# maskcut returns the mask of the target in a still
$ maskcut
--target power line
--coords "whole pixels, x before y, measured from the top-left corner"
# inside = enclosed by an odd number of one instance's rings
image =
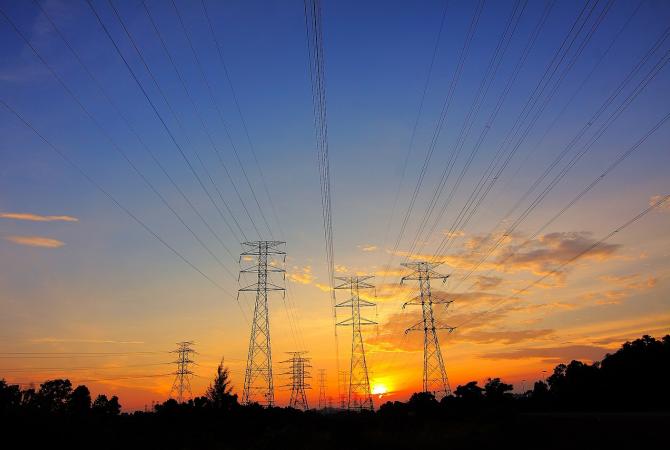
[[[137,216],[124,206],[113,196],[99,184],[86,172],[63,152],[55,146],[45,137],[29,122],[13,108],[8,104],[4,100],[0,99],[0,104],[31,130],[54,151],[83,177],[110,200],[120,209],[126,213],[131,218],[180,259],[221,291],[228,293],[223,287],[206,274],[166,241]]]
[[[460,80],[463,68],[468,55],[471,43],[483,9],[485,1],[480,0],[477,5],[474,12],[467,31],[463,45],[460,51],[456,68],[450,82],[447,94],[442,104],[441,112],[430,142],[427,153],[416,184],[412,193],[409,204],[405,212],[398,235],[395,241],[393,249],[390,253],[385,272],[388,272],[404,234],[413,210],[431,159],[447,117],[456,88]],[[382,279],[382,285],[385,280],[385,275]]]
[[[231,135],[228,125],[217,102],[211,85],[208,80],[192,41],[190,34],[183,21],[181,14],[174,1],[172,0],[172,4],[175,10],[180,26],[183,31],[189,45],[190,50],[193,55],[197,67],[202,77],[213,105],[222,124],[225,132],[229,140],[231,147],[254,200],[257,206],[262,219],[271,238],[275,239],[265,215],[248,176]],[[262,237],[250,215],[249,217],[260,238]]]
[[[158,190],[155,186],[130,158],[127,153],[123,150],[101,124],[84,105],[76,95],[67,85],[62,78],[58,75],[26,37],[11,20],[4,11],[0,10],[0,12],[10,24],[18,35],[22,38],[42,64],[46,67],[67,93],[89,118],[110,143],[114,149],[118,152],[136,174],[140,177],[147,187],[158,196],[161,201],[184,226],[197,241],[228,274],[234,278],[233,274],[230,271],[184,220],[182,217]],[[79,56],[65,39],[50,17],[38,1],[34,0],[34,2],[40,9],[64,42],[68,48],[103,93],[107,99],[135,133],[142,144],[166,175],[172,180],[153,153],[135,131],[125,117],[111,100],[93,75],[83,63]]]
[[[245,117],[240,106],[239,100],[233,85],[225,59],[223,55],[223,51],[215,32],[206,4],[206,0],[201,0],[204,14],[210,30],[211,35],[215,44],[219,58],[228,82],[237,111],[244,129],[248,144],[256,166],[259,172],[266,195],[269,201],[274,218],[281,234],[284,235],[274,202],[270,193],[262,167],[259,161],[253,144],[251,138]]]
[[[195,115],[200,123],[215,154],[218,160],[233,188],[239,201],[248,217],[256,233],[261,235],[250,213],[247,208],[245,203],[221,155],[221,152],[214,139],[211,132],[208,127],[184,79],[180,70],[178,70],[177,65],[158,27],[145,1],[142,5],[145,12],[160,43],[162,48],[168,59],[193,109]]]
[[[488,313],[499,306],[503,303],[512,299],[520,294],[529,290],[549,277],[557,273],[566,266],[572,263],[601,245],[616,234],[620,232],[641,219],[648,213],[662,205],[670,199],[670,195],[665,195],[631,219],[627,221],[613,230],[601,239],[577,254],[554,269],[536,280],[517,292],[513,295],[500,300],[493,305],[476,316],[471,317],[453,328],[461,328],[466,324],[470,322],[476,318]]]
[[[590,149],[605,132],[621,115],[670,60],[670,50],[668,50],[650,70],[632,91],[610,115],[601,126],[584,145],[549,183],[544,189],[506,230],[494,244],[489,249],[486,253],[468,273],[467,275],[460,280],[456,287],[457,287],[475,271],[501,244],[507,235],[508,237],[539,205],[549,193],[567,174]],[[670,34],[670,26],[664,35],[663,41]],[[647,56],[646,54],[642,61],[646,61]],[[653,46],[654,51],[659,47]],[[632,69],[636,72],[638,67]]]
[[[446,18],[449,2],[445,1],[439,27],[434,46],[422,92],[417,113],[410,136],[408,149],[405,156],[400,175],[397,189],[394,198],[389,219],[387,225],[383,241],[382,248],[386,247],[388,236],[394,217],[400,194],[404,181],[409,160],[413,150],[415,139],[419,124],[423,111],[425,101],[428,90],[439,45]]]
[[[186,155],[182,147],[178,142],[162,116],[144,88],[137,75],[123,54],[95,8],[91,0],[86,0],[97,21],[105,34],[112,44],[116,52],[122,60],[135,82],[138,86],[168,135],[191,172],[194,176],[212,204],[215,208],[235,239],[240,240],[216,203],[199,175]],[[144,66],[175,119],[175,120],[182,129],[181,123],[155,78],[152,72],[148,66],[134,40],[126,28],[120,16],[111,2],[109,3],[115,13],[117,19],[121,25]],[[239,224],[231,213],[231,216],[240,230]],[[227,208],[227,205],[221,196],[222,201]],[[227,251],[231,254],[229,248]]]

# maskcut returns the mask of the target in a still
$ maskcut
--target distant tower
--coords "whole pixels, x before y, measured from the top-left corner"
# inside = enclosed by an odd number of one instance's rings
[[[339,371],[338,376],[339,395],[340,407],[342,409],[346,409],[347,403],[347,396],[345,393],[348,389],[347,371]]]
[[[359,289],[371,289],[375,287],[365,281],[374,277],[371,276],[336,277],[344,283],[334,289],[349,289],[352,298],[337,304],[336,307],[345,307],[351,309],[351,316],[343,321],[336,323],[340,326],[350,326],[352,330],[352,336],[351,359],[349,377],[348,409],[373,409],[373,403],[370,391],[370,386],[361,327],[365,325],[372,325],[377,323],[362,317],[360,309],[364,307],[374,307],[375,303],[361,299],[359,293]]]
[[[326,369],[319,369],[319,376],[318,380],[319,382],[319,394],[318,409],[322,409],[326,408],[327,404],[326,393]]]
[[[289,375],[290,383],[284,386],[291,389],[291,394],[289,402],[289,406],[297,409],[308,410],[308,404],[305,389],[312,389],[306,380],[310,378],[309,368],[311,367],[310,358],[302,356],[308,352],[302,351],[297,352],[289,352],[292,356],[289,360],[281,362],[289,365],[288,371],[283,374]]]
[[[189,365],[195,362],[191,359],[191,355],[198,353],[191,349],[195,342],[187,341],[177,343],[178,348],[170,353],[175,353],[178,355],[176,360],[174,361],[177,365],[177,369],[174,373],[175,377],[170,393],[170,397],[175,399],[178,403],[183,403],[185,399],[185,394],[188,394],[188,398],[192,398],[192,393],[190,383],[190,378],[193,373],[189,368]],[[176,397],[172,396],[176,393]]]
[[[442,263],[416,262],[401,264],[413,271],[401,279],[401,284],[409,280],[418,281],[420,294],[404,304],[403,309],[409,305],[420,305],[422,309],[422,320],[405,331],[405,335],[412,331],[423,331],[424,335],[423,391],[432,393],[439,399],[451,393],[438,338],[437,330],[447,330],[451,333],[455,328],[440,323],[434,316],[433,304],[444,304],[446,308],[453,301],[433,297],[431,290],[431,279],[442,280],[443,284],[449,276],[437,273],[433,269]]]
[[[245,261],[254,261],[250,267],[241,267],[240,274],[252,273],[258,278],[256,282],[239,290],[239,292],[255,292],[255,302],[247,361],[242,399],[243,404],[257,403],[268,406],[274,406],[274,396],[268,302],[268,291],[284,291],[284,287],[273,284],[269,279],[268,273],[279,273],[283,275],[285,271],[282,266],[285,261],[286,253],[280,249],[284,242],[276,241],[255,241],[242,243],[244,251],[240,255],[240,265]],[[281,266],[276,260],[281,258]]]

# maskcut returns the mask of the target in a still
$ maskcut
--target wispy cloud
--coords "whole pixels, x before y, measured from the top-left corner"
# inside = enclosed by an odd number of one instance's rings
[[[135,345],[144,344],[144,341],[124,341],[104,339],[85,339],[65,338],[47,337],[42,338],[36,338],[30,340],[31,343],[48,344],[73,343],[101,344],[131,344]]]
[[[75,217],[64,215],[41,215],[29,213],[20,213],[4,212],[0,212],[0,218],[16,220],[39,222],[77,222],[80,220]]]
[[[307,285],[313,282],[315,278],[312,272],[311,266],[302,267],[302,268],[295,266],[291,271],[287,272],[287,278],[290,280],[298,283]]]
[[[375,245],[368,244],[366,245],[359,245],[357,246],[361,251],[366,252],[372,252],[376,250],[377,250],[378,247]]]
[[[23,245],[32,247],[51,248],[57,248],[61,247],[66,244],[59,240],[45,237],[37,236],[6,236],[5,240],[12,242],[19,245]]]
[[[600,360],[611,350],[605,347],[589,345],[569,345],[571,346],[536,348],[531,348],[519,349],[507,352],[491,353],[481,356],[487,359],[510,359],[514,360],[523,359],[541,359],[547,362],[563,362],[575,359],[594,361]]]
[[[664,197],[666,196],[663,195],[653,195],[649,200],[649,205],[652,206],[656,204],[658,202]],[[670,201],[666,201],[666,202],[660,204],[657,208],[659,210],[670,211]]]

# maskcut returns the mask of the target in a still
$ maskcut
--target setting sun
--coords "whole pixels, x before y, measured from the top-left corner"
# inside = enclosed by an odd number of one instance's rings
[[[387,387],[383,384],[374,384],[372,390],[372,394],[377,395],[378,395],[380,399],[384,394],[388,393],[388,391]]]

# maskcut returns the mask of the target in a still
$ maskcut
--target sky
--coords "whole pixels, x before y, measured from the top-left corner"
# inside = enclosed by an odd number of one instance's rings
[[[436,312],[442,322],[457,329],[439,335],[450,386],[500,376],[520,391],[570,359],[597,361],[625,341],[647,334],[663,336],[669,329],[670,205],[664,202],[618,232],[611,233],[670,193],[670,126],[664,121],[670,103],[669,38],[670,4],[662,1],[489,1],[379,2],[323,1],[322,12],[335,275],[372,275],[375,288],[363,297],[378,304],[363,314],[379,324],[365,328],[366,356],[376,403],[405,398],[421,388],[423,340],[421,334],[403,332],[420,319],[420,310],[401,305],[417,294],[417,285],[399,283],[405,261],[442,261],[436,271],[451,277],[432,292],[454,302]],[[125,410],[134,410],[169,397],[177,341],[193,340],[197,349],[193,394],[202,395],[222,357],[231,370],[235,391],[241,395],[254,298],[238,294],[241,240],[285,240],[286,297],[271,294],[269,306],[276,387],[285,384],[286,352],[308,350],[312,365],[310,404],[318,401],[317,369],[327,369],[327,394],[338,402],[338,371],[348,370],[352,330],[340,326],[335,338],[324,243],[304,7],[300,1],[205,1],[216,42],[199,1],[93,1],[0,2],[0,378],[26,384],[66,376],[98,393],[118,395]],[[277,388],[278,404],[286,404],[289,391]],[[347,300],[347,292],[337,291],[338,302]]]

